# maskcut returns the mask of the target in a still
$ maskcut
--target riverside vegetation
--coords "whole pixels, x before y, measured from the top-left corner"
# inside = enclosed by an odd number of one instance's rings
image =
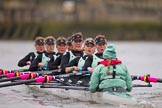
[[[30,40],[34,39],[35,36],[42,35],[42,36],[53,35],[56,37],[60,36],[61,35],[66,37],[71,35],[73,32],[77,32],[79,31],[83,32],[84,36],[84,38],[91,36],[95,36],[98,34],[104,34],[110,40],[138,40],[157,41],[161,41],[162,39],[162,24],[158,23],[122,23],[98,22],[92,23],[88,22],[90,23],[23,23],[1,24],[0,31],[0,39],[3,40]]]

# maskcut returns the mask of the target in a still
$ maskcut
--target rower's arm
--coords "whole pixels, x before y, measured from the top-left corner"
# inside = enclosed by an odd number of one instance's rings
[[[41,62],[42,58],[42,54],[38,55],[37,57],[32,63],[29,68],[30,71],[37,71],[39,67],[38,64]]]
[[[52,70],[59,69],[58,67],[60,66],[61,62],[62,55],[59,55],[61,56],[57,57],[55,61],[49,61],[48,66],[48,70]]]
[[[66,54],[62,56],[61,63],[61,67],[62,67],[67,64],[69,63],[70,55],[70,53],[68,51]]]
[[[100,79],[99,73],[101,68],[100,64],[99,66],[97,66],[94,70],[93,74],[91,75],[90,82],[89,90],[93,93],[97,91],[99,85]]]
[[[64,73],[65,73],[65,67],[69,62],[70,57],[70,53],[68,52],[66,52],[66,54],[62,56],[61,62],[60,67],[61,65],[61,72]]]
[[[34,53],[32,52],[28,54],[18,62],[18,66],[21,67],[26,66],[27,65],[27,61],[31,61],[32,62],[34,57],[35,57]],[[32,60],[29,59],[32,57]]]
[[[85,63],[82,69],[84,71],[85,71],[89,68],[87,67],[91,67],[93,59],[93,56],[88,56],[88,57],[85,61]]]
[[[126,75],[126,79],[127,91],[131,91],[133,86],[132,83],[132,79],[128,71],[126,66],[125,65]]]
[[[73,59],[71,62],[66,65],[65,66],[65,72],[68,73],[73,71],[77,71],[78,70],[74,70],[77,68],[73,68],[75,67],[73,66],[78,67],[78,64],[80,57],[76,57],[78,58]]]

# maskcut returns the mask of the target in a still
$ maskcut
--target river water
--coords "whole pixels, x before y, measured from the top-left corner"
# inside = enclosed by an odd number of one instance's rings
[[[35,91],[32,90],[23,85],[18,85],[20,86],[15,86],[3,88],[0,88],[0,108],[34,108],[84,108],[113,108],[116,106],[109,105],[97,104],[95,103],[78,101],[70,99],[64,99],[51,95]],[[112,41],[109,43],[112,43],[116,45],[118,59],[121,59],[124,64],[126,64],[128,69],[131,74],[136,75],[145,75],[150,74],[150,75],[155,77],[162,78],[162,56],[161,58],[162,52],[162,42],[155,42],[135,41],[131,42],[123,41]],[[15,69],[19,69],[21,68],[17,66],[17,62],[25,55],[31,51],[34,51],[34,47],[33,42],[29,41],[0,41],[0,69],[6,69],[11,70]],[[137,87],[132,89],[131,95],[139,101],[142,101],[143,103],[147,103],[156,108],[161,108],[162,104],[161,102],[162,98],[162,84],[158,83],[152,83],[152,87]],[[134,84],[147,84],[141,81],[133,81]],[[144,105],[140,107],[144,108]],[[123,108],[123,106],[120,107]],[[126,107],[125,105],[124,108]]]

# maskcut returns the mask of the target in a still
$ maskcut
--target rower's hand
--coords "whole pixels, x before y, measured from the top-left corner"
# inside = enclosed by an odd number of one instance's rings
[[[56,68],[61,69],[61,66],[60,65]]]
[[[44,64],[42,63],[38,63],[38,66],[43,68],[44,66]]]
[[[79,69],[77,66],[73,66],[73,70],[76,71],[80,70]]]
[[[31,65],[31,61],[27,61],[26,63],[27,65]]]
[[[89,73],[93,73],[94,69],[92,67],[88,67],[87,70],[91,72]]]

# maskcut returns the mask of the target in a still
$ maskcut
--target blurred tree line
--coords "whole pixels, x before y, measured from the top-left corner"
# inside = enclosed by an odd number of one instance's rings
[[[103,34],[107,36],[111,40],[162,40],[162,35],[161,37],[162,31],[162,0],[0,0],[0,39],[33,39],[35,36],[40,35],[46,36],[49,35],[53,35],[56,37],[61,36],[70,36],[72,33],[80,31],[87,37],[91,36],[93,37],[99,34]]]

